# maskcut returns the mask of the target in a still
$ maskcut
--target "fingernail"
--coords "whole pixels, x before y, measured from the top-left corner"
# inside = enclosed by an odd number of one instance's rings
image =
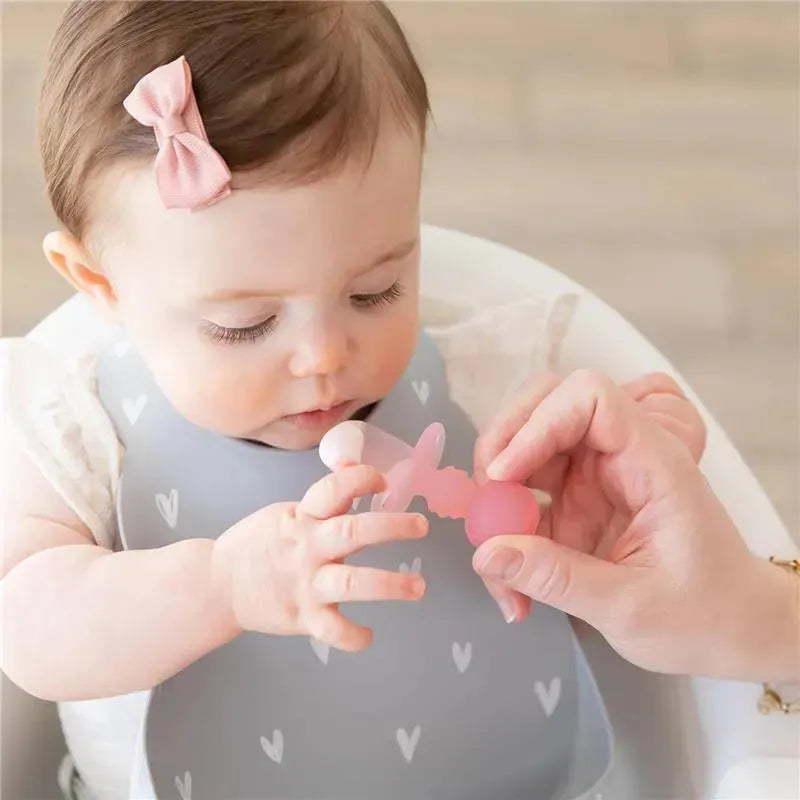
[[[505,467],[504,460],[500,458],[497,458],[488,465],[485,470],[485,474],[489,479],[498,481],[503,479],[504,467]]]
[[[416,526],[419,532],[424,534],[428,531],[429,525],[427,518],[423,515],[419,514],[421,515],[417,515]]]
[[[411,585],[411,591],[413,596],[419,598],[424,594],[426,586],[424,579],[418,577],[412,580]]]
[[[388,502],[390,495],[390,491],[387,491],[374,495],[374,510],[379,511],[383,510]]]
[[[481,561],[477,566],[477,570],[483,577],[500,579],[506,581],[513,579],[520,569],[523,562],[523,556],[521,552],[512,548],[502,547],[492,551],[489,556]]]
[[[503,599],[498,602],[499,606],[506,623],[513,623],[516,619],[516,606],[510,599]]]
[[[480,485],[485,484],[489,479],[486,470],[486,464],[481,464],[475,466],[473,473],[473,477],[476,482]]]

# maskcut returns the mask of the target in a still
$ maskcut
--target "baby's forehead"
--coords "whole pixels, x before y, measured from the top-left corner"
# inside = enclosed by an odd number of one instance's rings
[[[418,224],[420,155],[412,143],[393,140],[377,151],[370,165],[354,163],[331,175],[301,185],[287,186],[235,175],[232,193],[211,206],[194,211],[165,208],[158,192],[152,164],[134,164],[108,171],[98,189],[96,228],[108,270],[135,268],[142,275],[169,270],[176,281],[182,269],[194,269],[196,279],[232,272],[245,279],[264,274],[265,264],[277,270],[325,265],[329,271],[346,270],[407,239]]]

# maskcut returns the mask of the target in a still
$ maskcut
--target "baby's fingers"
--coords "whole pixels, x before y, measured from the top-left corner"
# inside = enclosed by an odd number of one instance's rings
[[[336,561],[354,553],[367,546],[402,540],[418,539],[426,535],[429,527],[427,519],[421,514],[411,513],[366,512],[358,515],[343,515],[329,519],[316,526],[311,546],[315,557],[322,561]]]
[[[313,598],[316,602],[323,604],[332,604],[346,602],[397,600],[411,601],[420,599],[425,592],[425,580],[418,575],[398,573],[365,567],[359,567],[343,564],[326,564],[317,571],[312,584]]]
[[[309,516],[322,520],[347,513],[355,499],[364,495],[382,492],[385,488],[385,478],[374,467],[367,465],[352,465],[337,470],[325,476],[310,487],[299,504],[298,509]]]
[[[318,608],[309,622],[309,634],[319,641],[348,652],[356,652],[366,648],[372,643],[372,631],[368,628],[356,625],[345,617],[338,609],[328,605]]]

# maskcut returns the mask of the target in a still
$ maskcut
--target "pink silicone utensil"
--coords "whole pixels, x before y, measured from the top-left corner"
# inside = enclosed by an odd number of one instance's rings
[[[417,495],[425,498],[429,510],[441,517],[465,519],[466,536],[475,547],[492,536],[508,534],[533,534],[540,520],[540,508],[533,494],[522,484],[490,481],[480,485],[466,472],[451,466],[439,469],[445,443],[445,429],[440,423],[433,423],[426,428],[413,448],[380,428],[361,421],[347,421],[331,429],[320,443],[320,457],[330,469],[350,463],[364,463],[373,465],[387,476],[387,490],[373,498],[371,510],[405,511]]]

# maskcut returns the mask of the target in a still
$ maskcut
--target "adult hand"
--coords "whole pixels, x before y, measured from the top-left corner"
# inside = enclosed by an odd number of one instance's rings
[[[651,419],[629,394],[602,375],[580,370],[562,381],[552,374],[538,377],[505,408],[476,444],[476,468],[495,480],[522,481],[551,495],[536,536],[496,536],[479,547],[474,556],[475,570],[491,585],[515,592],[517,619],[527,614],[526,597],[541,601],[580,618],[597,628],[621,655],[637,665],[657,671],[711,675],[746,680],[797,680],[800,583],[795,576],[751,554],[682,442]]]

